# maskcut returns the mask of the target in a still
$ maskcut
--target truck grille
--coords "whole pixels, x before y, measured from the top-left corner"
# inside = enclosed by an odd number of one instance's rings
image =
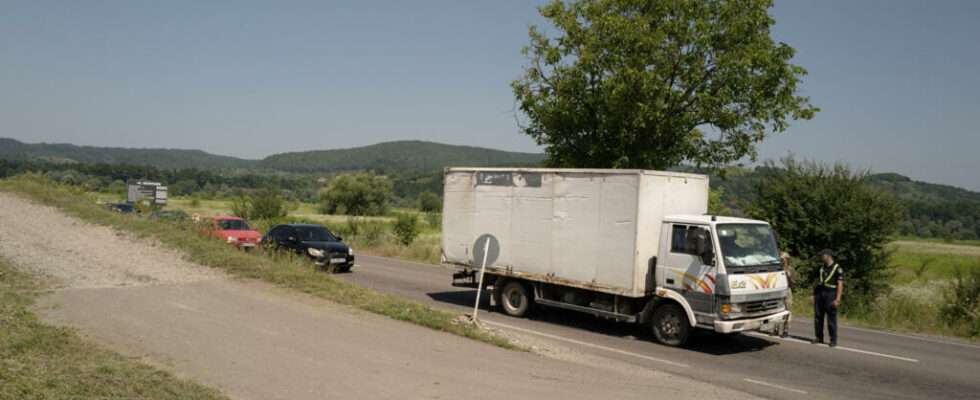
[[[743,313],[754,313],[767,311],[774,310],[780,307],[781,303],[781,299],[774,299],[770,300],[758,301],[742,303],[741,305]]]

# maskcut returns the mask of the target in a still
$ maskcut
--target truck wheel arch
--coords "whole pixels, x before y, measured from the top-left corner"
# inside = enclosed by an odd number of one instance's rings
[[[697,326],[697,322],[696,317],[692,309],[684,297],[675,291],[659,288],[656,290],[659,295],[652,298],[642,312],[640,319],[640,323],[648,323],[652,317],[653,313],[660,305],[668,303],[676,303],[684,310],[692,327]]]

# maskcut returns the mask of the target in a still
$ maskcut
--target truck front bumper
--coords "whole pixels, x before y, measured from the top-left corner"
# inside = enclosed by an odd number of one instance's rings
[[[785,310],[781,312],[760,317],[744,319],[730,320],[718,320],[714,321],[714,331],[721,333],[729,333],[759,330],[773,330],[780,326],[791,313]]]

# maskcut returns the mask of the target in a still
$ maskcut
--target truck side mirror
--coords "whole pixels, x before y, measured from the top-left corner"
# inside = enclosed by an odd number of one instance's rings
[[[695,255],[699,256],[704,265],[713,265],[714,254],[708,241],[710,236],[707,230],[699,228],[695,233],[694,244]]]
[[[714,252],[709,249],[707,249],[705,253],[700,255],[701,260],[703,265],[712,266],[714,265]]]

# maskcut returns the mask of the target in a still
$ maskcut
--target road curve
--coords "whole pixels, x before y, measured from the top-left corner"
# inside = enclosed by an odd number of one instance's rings
[[[530,318],[513,318],[490,310],[488,296],[483,295],[480,318],[491,326],[540,337],[583,352],[621,360],[643,368],[665,371],[770,398],[814,398],[831,396],[849,398],[976,398],[980,392],[980,345],[845,326],[840,327],[840,346],[834,349],[809,343],[813,328],[811,320],[795,320],[789,339],[781,339],[753,333],[728,337],[709,333],[698,333],[687,348],[671,348],[656,344],[644,330],[632,324],[616,323],[564,310],[542,309]],[[335,275],[338,279],[425,303],[452,312],[471,312],[476,290],[451,287],[452,270],[438,266],[372,256],[360,255],[354,273]]]

